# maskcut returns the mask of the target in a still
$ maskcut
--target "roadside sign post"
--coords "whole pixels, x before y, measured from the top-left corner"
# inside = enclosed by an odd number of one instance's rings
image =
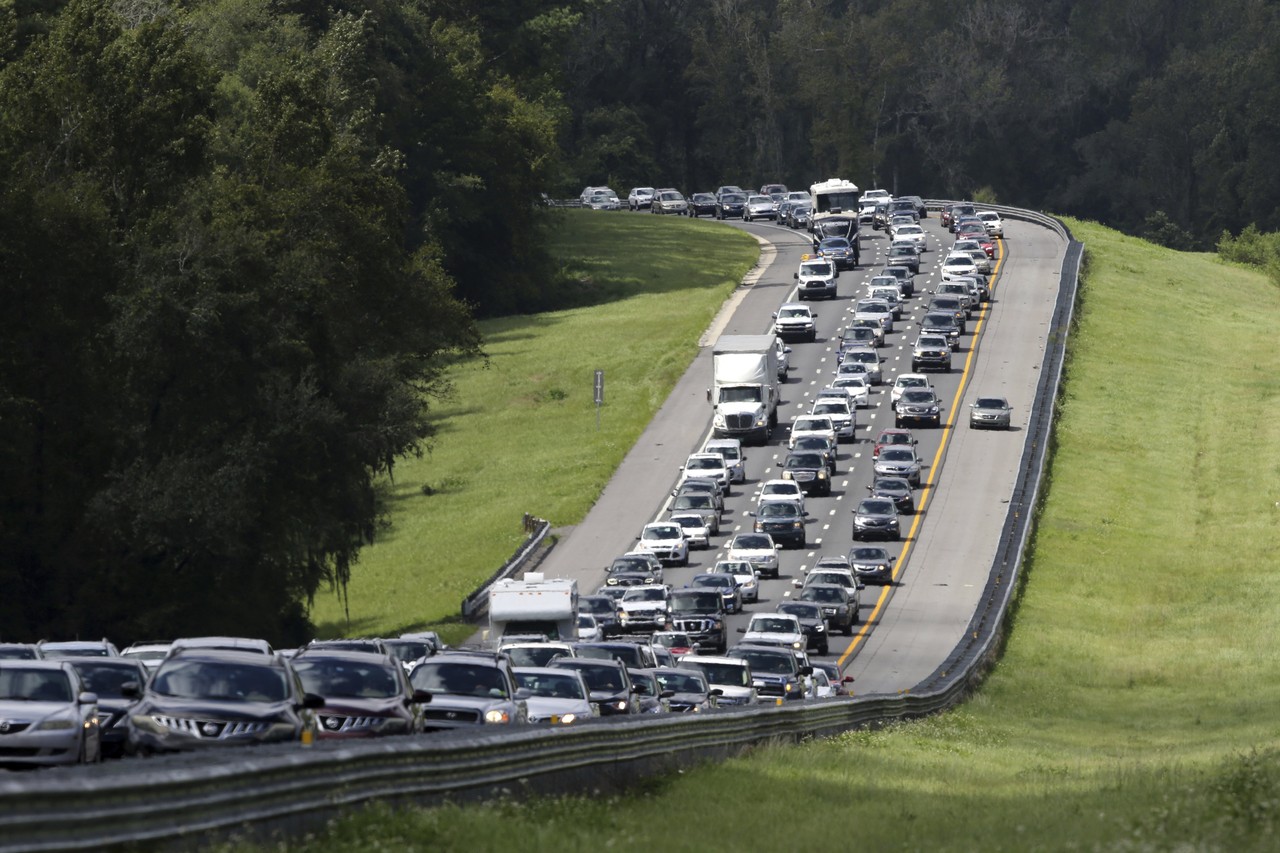
[[[600,429],[601,408],[604,401],[604,372],[601,368],[594,371],[594,402],[596,406],[597,421],[596,426],[598,432]]]

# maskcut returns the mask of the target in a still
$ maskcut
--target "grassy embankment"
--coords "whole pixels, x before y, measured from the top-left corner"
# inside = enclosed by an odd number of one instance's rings
[[[1011,850],[1275,850],[1280,830],[1280,575],[1274,560],[1280,540],[1280,349],[1273,331],[1280,293],[1262,274],[1221,264],[1211,255],[1177,254],[1087,223],[1072,226],[1089,247],[1089,265],[1072,350],[1048,493],[1008,649],[982,691],[962,708],[935,718],[793,747],[772,748],[650,785],[646,793],[624,798],[571,799],[347,818],[304,849],[492,850],[596,851],[602,848],[675,851],[802,849]]]
[[[488,359],[460,363],[453,372],[457,396],[433,409],[438,431],[431,453],[397,463],[393,479],[383,484],[391,523],[363,553],[349,584],[350,624],[336,593],[318,595],[311,613],[321,636],[394,636],[403,631],[437,627],[450,643],[466,638],[473,629],[455,621],[461,601],[510,557],[524,537],[520,519],[527,512],[563,526],[579,522],[696,353],[696,342],[721,305],[758,258],[758,245],[752,238],[708,222],[671,217],[564,211],[562,226],[554,230],[553,251],[589,307],[488,321],[481,325]],[[594,369],[604,369],[606,398],[598,432],[592,385]]]

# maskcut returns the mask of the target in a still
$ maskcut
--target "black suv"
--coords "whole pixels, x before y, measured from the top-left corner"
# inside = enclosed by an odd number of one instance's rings
[[[745,210],[746,196],[733,193],[726,193],[719,198],[716,204],[715,218],[719,220],[730,218],[743,218]]]
[[[828,472],[827,461],[822,453],[809,451],[791,451],[786,456],[782,470],[782,478],[794,481],[808,495],[830,496],[831,492],[831,478]]]
[[[803,588],[798,596],[798,600],[814,603],[820,606],[830,631],[840,630],[845,636],[852,636],[853,626],[859,622],[858,601],[854,600],[847,588],[834,584],[813,583]]]
[[[705,649],[723,653],[727,645],[726,616],[721,591],[713,589],[674,589],[669,596],[669,611],[673,630],[686,633],[692,642]]]
[[[528,722],[527,699],[530,694],[527,689],[518,687],[509,657],[502,653],[493,653],[474,650],[446,650],[417,664],[409,675],[409,682],[415,691],[426,691],[431,697],[429,705],[424,708],[424,731],[440,730],[486,724],[521,725]]]

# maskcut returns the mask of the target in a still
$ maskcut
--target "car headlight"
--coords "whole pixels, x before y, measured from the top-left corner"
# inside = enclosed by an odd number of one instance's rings
[[[798,650],[802,648],[802,643],[798,641],[792,644],[793,648]]]
[[[44,720],[33,728],[42,731],[49,731],[68,730],[74,728],[76,724],[73,720],[62,718]]]
[[[495,709],[486,712],[484,718],[486,723],[504,724],[508,724],[511,720],[509,712],[501,709]]]
[[[784,692],[792,692],[795,685],[791,683],[784,684]]]
[[[626,700],[619,700],[614,703],[614,707],[618,710],[626,710],[628,706]]]
[[[816,632],[821,633],[825,631],[825,626],[819,623],[816,627]]]
[[[725,419],[723,414],[718,413],[714,417],[713,424],[718,427],[723,427],[725,423]]]
[[[789,470],[784,470],[782,474],[783,479],[792,479],[792,472]]]
[[[827,472],[824,470],[820,470],[817,475],[819,479],[827,479]]]
[[[574,713],[567,713],[560,716],[557,723],[565,725],[570,724],[576,721],[577,717]]]

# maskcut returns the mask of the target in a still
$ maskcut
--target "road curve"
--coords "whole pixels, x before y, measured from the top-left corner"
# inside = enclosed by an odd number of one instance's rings
[[[921,454],[930,464],[926,486],[917,493],[918,513],[903,519],[904,542],[889,545],[900,556],[894,585],[864,590],[861,628],[852,639],[833,636],[831,654],[855,679],[856,695],[908,691],[940,666],[968,625],[992,564],[1024,443],[1026,423],[1056,298],[1066,242],[1054,231],[1027,222],[1007,221],[989,308],[972,318],[951,374],[935,375],[934,384],[947,406],[943,429],[916,429]],[[547,575],[575,578],[584,592],[598,588],[609,560],[630,548],[642,524],[660,515],[686,456],[700,447],[709,430],[710,344],[723,333],[754,334],[769,330],[773,311],[791,294],[799,256],[810,248],[808,234],[768,224],[738,225],[772,246],[701,340],[702,348],[581,524],[568,531],[540,567]],[[843,445],[832,498],[810,498],[809,547],[782,552],[782,580],[763,583],[761,603],[752,611],[767,611],[792,589],[790,583],[821,554],[844,554],[852,543],[849,512],[870,481],[870,443],[880,428],[893,425],[886,384],[874,395],[872,408],[859,410],[859,441]],[[848,321],[846,311],[876,270],[888,241],[881,233],[863,231],[863,267],[839,276],[839,300],[815,303],[820,337],[814,344],[792,344],[792,376],[782,388],[781,424],[808,410],[811,398],[835,369],[834,335]],[[693,568],[667,570],[668,583],[678,586],[714,559],[734,530],[749,529],[754,485],[777,474],[785,452],[785,428],[780,428],[768,447],[748,449],[748,479],[727,502],[723,533],[708,551],[692,553]],[[925,220],[931,245],[916,279],[917,296],[909,302],[912,319],[902,318],[882,351],[886,381],[910,369],[910,347],[927,293],[938,281],[937,267],[951,239],[935,218]],[[967,404],[978,392],[1007,396],[1015,408],[1011,432],[974,431],[967,428]],[[745,616],[730,619],[731,631],[745,623]]]

